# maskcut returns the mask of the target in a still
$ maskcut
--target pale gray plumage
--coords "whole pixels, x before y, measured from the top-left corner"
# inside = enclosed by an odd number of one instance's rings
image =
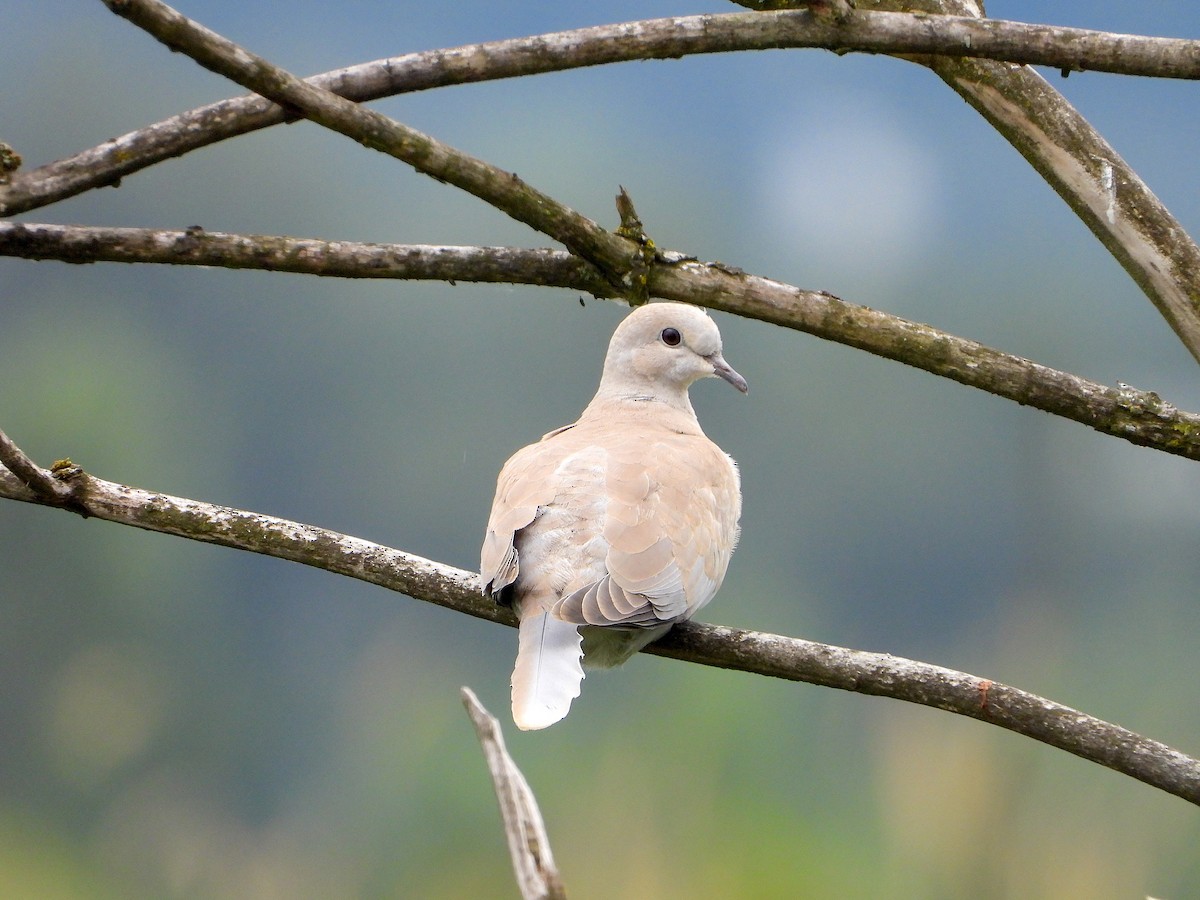
[[[741,503],[739,477],[734,461],[703,434],[687,395],[689,386],[702,377],[719,376],[745,393],[746,381],[723,360],[719,330],[703,309],[678,303],[655,303],[635,309],[617,328],[610,343],[598,391],[577,422],[554,431],[514,454],[502,468],[481,554],[481,590],[503,602],[511,601],[520,621],[518,655],[512,678],[513,719],[521,729],[545,728],[565,716],[584,676],[580,659],[590,667],[614,667],[708,603],[719,589],[737,540]]]

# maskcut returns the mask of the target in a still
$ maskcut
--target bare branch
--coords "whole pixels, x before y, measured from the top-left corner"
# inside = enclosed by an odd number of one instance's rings
[[[1110,768],[1196,804],[1200,804],[1200,761],[1115,725],[1026,692],[971,675],[886,654],[870,653],[780,636],[685,621],[647,649],[650,654],[897,699],[954,712],[1014,731]],[[143,490],[94,478],[75,467],[73,488],[91,516],[132,526],[290,560],[376,584],[421,600],[513,627],[516,623],[511,611],[480,595],[477,575],[370,542],[298,522]],[[51,506],[59,503],[38,496],[8,471],[0,467],[0,497]]]
[[[664,638],[646,649],[652,654],[907,701],[952,712],[1000,726],[1119,771],[1161,788],[1200,805],[1200,761],[1129,731],[1041,697],[988,679],[887,654],[848,649],[780,636],[704,624],[679,623]]]
[[[995,20],[942,18],[887,12],[862,12],[840,25],[815,18],[801,10],[767,14],[738,13],[669,18],[600,26],[421,52],[359,64],[312,77],[309,83],[359,103],[406,92],[635,60],[679,58],[686,55],[786,48],[821,48],[842,52],[960,55],[1044,65],[1057,69],[1192,79],[1200,77],[1200,41],[1112,34],[1087,30]],[[12,175],[10,185],[0,184],[0,217],[36,209],[96,187],[109,186],[146,167],[214,143],[294,118],[279,106],[258,96],[229,99],[201,107],[111,140],[62,160]]]
[[[430,280],[539,285],[576,289],[598,297],[614,298],[619,294],[592,265],[565,251],[500,247],[410,245],[333,241],[264,235],[239,235],[191,228],[184,231],[0,222],[0,256],[79,263],[108,262],[189,265],[262,270],[344,278]]]
[[[1200,461],[1200,415],[1180,410],[1154,393],[1125,386],[1108,387],[882,311],[847,302],[825,292],[806,290],[715,263],[705,263],[664,252],[647,273],[649,295],[700,305],[772,323],[861,349],[1083,424],[1132,443]],[[112,261],[221,266],[358,278],[427,279],[470,282],[504,282],[568,288],[610,298],[617,294],[593,267],[566,252],[543,249],[460,247],[371,244],[264,236],[231,235],[194,229],[182,232],[0,222],[0,254],[75,262]]]
[[[1200,461],[1200,415],[1181,411],[1152,392],[1121,385],[1111,388],[872,308],[850,303],[828,293],[809,291],[712,263],[683,261],[674,266],[655,266],[650,273],[650,295],[701,305],[795,329],[867,351],[1087,425],[1100,432]]]
[[[280,518],[159,493],[97,479],[76,466],[65,476],[74,500],[93,517],[143,529],[284,559],[365,581],[480,618],[515,625],[516,621],[509,609],[485,600],[478,591],[473,574],[347,535]],[[42,497],[0,466],[0,497],[49,506],[64,506],[60,498]]]
[[[990,61],[962,61],[936,55],[923,60],[987,117],[1057,190],[1147,294],[1194,357],[1200,362],[1200,248],[1137,176],[1073,107],[1032,71]],[[628,297],[638,296],[629,273],[641,261],[628,242],[507,173],[386,117],[306,83],[197,24],[157,0],[103,0],[112,10],[141,26],[172,49],[186,53],[202,65],[318,122],[476,195],[515,218],[547,234],[598,267]],[[803,10],[794,17],[822,23],[836,31],[849,31],[864,13],[814,16]],[[923,0],[937,12],[970,12],[974,7],[957,0]],[[965,25],[992,27],[965,16]],[[939,15],[931,31],[948,27]],[[880,7],[897,0],[866,0]]]
[[[639,257],[637,244],[610,232],[521,180],[518,176],[469,155],[405,125],[302,80],[189,19],[158,0],[102,0],[111,10],[139,26],[171,49],[185,54],[201,65],[303,115],[313,121],[404,162],[423,173],[463,189],[531,227],[564,244],[571,251],[599,267],[615,284],[621,284]]]
[[[1194,358],[1200,361],[1200,249],[1181,224],[1117,152],[1064,97],[1035,72],[987,61],[936,59],[930,67],[1006,138],[1054,189],[1129,274],[1160,312]]]
[[[916,57],[916,61],[928,66],[1000,132],[1068,204],[1148,296],[1191,354],[1200,362],[1200,249],[1183,227],[1120,156],[1073,106],[1035,71],[988,60],[956,59],[934,55]],[[902,0],[906,10],[915,7],[939,14],[983,15],[981,6],[969,0]],[[860,6],[878,9],[894,9],[901,0],[862,0]],[[942,28],[940,15],[931,19],[934,28]],[[1194,57],[1195,48],[1180,51]]]
[[[528,783],[506,749],[500,724],[485,708],[470,688],[462,687],[461,696],[482,747],[499,805],[510,855],[521,894],[527,900],[564,900],[566,893],[552,855],[548,835],[534,794]]]

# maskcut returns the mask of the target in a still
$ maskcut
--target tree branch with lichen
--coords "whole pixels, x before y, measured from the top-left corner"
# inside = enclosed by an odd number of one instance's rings
[[[1198,354],[1200,251],[1132,170],[1038,74],[996,62],[1050,65],[1064,71],[1098,70],[1181,78],[1200,78],[1200,42],[1125,36],[978,18],[970,2],[920,0],[930,12],[958,10],[959,17],[888,11],[894,0],[859,0],[857,12],[842,0],[835,9],[661,19],[434,51],[335,72],[304,82],[150,0],[105,0],[115,11],[141,18],[162,41],[265,96],[224,101],[125,136],[61,162],[22,172],[17,153],[0,143],[0,216],[25,211],[107,184],[171,156],[297,116],[297,112],[473,194],[566,246],[569,251],[499,247],[444,247],[323,241],[190,230],[110,229],[0,222],[0,255],[79,262],[109,261],[218,266],[354,278],[405,278],[553,286],[631,300],[651,296],[700,304],[840,342],[1059,415],[1137,444],[1200,461],[1200,416],[1177,409],[1150,391],[1107,387],[878,310],[654,247],[630,205],[612,233],[509,173],[355,103],[388,93],[629,60],[776,47],[823,47],[839,52],[889,53],[926,65],[969,100],[1048,180],[1141,285],[1193,353]],[[687,661],[913,702],[985,721],[1047,743],[1200,805],[1200,761],[1102,720],[1003,684],[921,662],[733,628],[684,622],[647,652]],[[477,594],[475,574],[315,526],[102,481],[65,459],[43,470],[0,431],[0,497],[54,507],[118,523],[303,563],[510,626],[512,615]]]
[[[1013,687],[965,673],[891,655],[838,647],[778,635],[685,621],[643,652],[700,664],[913,702],[974,718],[1046,743],[1200,805],[1200,761],[1128,730]],[[515,627],[515,615],[479,592],[477,575],[381,545],[311,525],[105,481],[64,462],[51,471],[18,474],[0,466],[0,497],[71,510],[94,518],[283,559],[348,576],[472,616]],[[0,430],[0,463],[7,464],[20,449]],[[52,492],[36,488],[32,482],[52,480],[59,485]]]
[[[396,91],[629,59],[778,46],[817,46],[901,55],[930,66],[988,118],[1053,186],[1137,282],[1191,352],[1200,360],[1200,249],[1140,179],[1063,97],[1032,71],[969,56],[1053,65],[1063,70],[1088,69],[1195,77],[1200,70],[1200,42],[1118,35],[981,19],[976,5],[965,0],[921,0],[919,13],[895,12],[896,0],[863,0],[854,15],[831,17],[803,10],[650,21],[437,51],[331,73],[315,81],[362,99]],[[354,104],[332,102],[328,93],[256,60],[159,3],[112,1],[125,14],[159,19],[159,27],[197,43],[218,69],[241,66],[243,84],[258,85],[285,105],[275,106],[260,98],[244,98],[204,108],[109,143],[61,163],[12,176],[12,184],[0,186],[0,213],[10,214],[113,181],[144,166],[214,140],[282,120],[296,104],[315,103],[340,122],[355,117]],[[627,294],[632,286],[622,280],[640,259],[628,244],[512,177],[454,151],[441,164],[470,171],[459,184],[594,261]],[[374,121],[355,125],[351,133],[371,144],[371,130],[383,124],[398,146],[414,138],[416,155],[447,147],[374,113]],[[446,171],[435,167],[427,172],[441,178]]]
[[[612,24],[412,53],[338,69],[308,78],[309,83],[359,103],[415,91],[633,61],[675,59],[691,55],[774,49],[824,49],[842,53],[975,57],[1046,66],[1057,70],[1107,72],[1135,76],[1200,79],[1200,42],[1183,39],[1114,34],[1083,29],[977,18],[860,10],[853,20],[840,27],[803,10],[768,13],[737,13],[677,17]],[[259,95],[227,99],[185,112],[51,163],[12,174],[10,184],[0,177],[0,216],[9,216],[39,208],[92,189],[109,186],[147,167],[224,140],[295,119],[293,114]]]
[[[875,354],[1088,426],[1104,434],[1189,459],[1200,460],[1200,415],[1180,410],[1151,391],[1102,385],[919,323],[847,301],[823,291],[806,290],[717,263],[707,263],[662,250],[645,271],[647,295],[704,306],[799,331]],[[108,261],[245,268],[347,278],[385,278],[487,283],[517,283],[585,291],[597,297],[612,298],[619,294],[593,267],[567,252],[541,249],[369,244],[272,236],[231,235],[195,229],[185,231],[0,223],[0,254],[78,263]]]
[[[608,231],[515,175],[373,110],[364,107],[299,78],[186,17],[159,0],[102,0],[112,11],[134,23],[170,49],[185,54],[201,66],[226,77],[323,126],[403,162],[422,173],[466,191],[521,222],[563,244],[571,252],[596,266],[618,289],[630,289],[628,274],[641,258],[637,243]]]
[[[1200,247],[1130,166],[1066,98],[1030,67],[1009,65],[1033,59],[967,58],[970,54],[923,53],[918,51],[905,56],[931,69],[989,122],[1029,163],[1061,197],[1145,293],[1194,358],[1200,362]],[[923,11],[931,30],[942,31],[965,18],[984,24],[982,4],[971,0],[858,0],[859,9],[837,27],[851,29],[860,18],[898,9]],[[1180,58],[1200,59],[1200,47],[1180,47]],[[781,0],[777,6],[803,6],[801,0]],[[1066,62],[1058,67],[1064,74],[1079,67]]]

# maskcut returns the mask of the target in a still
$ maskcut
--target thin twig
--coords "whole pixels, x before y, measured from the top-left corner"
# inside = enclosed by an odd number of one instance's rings
[[[842,52],[958,55],[1043,65],[1059,70],[1111,72],[1128,75],[1194,79],[1200,77],[1200,52],[1197,41],[1110,33],[1008,21],[942,18],[887,12],[861,13],[843,27],[820,21],[800,11],[689,16],[622,23],[419,52],[355,65],[312,77],[310,83],[359,103],[406,92],[629,61],[678,58],[687,55],[787,48],[820,48]],[[108,186],[144,168],[210,144],[289,120],[287,110],[258,96],[228,99],[183,113],[41,167],[12,174],[10,185],[0,184],[0,217],[36,209],[94,188]]]
[[[302,80],[191,20],[158,0],[102,0],[112,11],[138,25],[169,48],[187,55],[199,64],[238,83],[315,122],[406,163],[421,172],[469,192],[516,219],[562,243],[568,249],[597,266],[615,284],[619,284],[637,261],[638,245],[608,231],[508,172],[467,154],[432,137]]]
[[[1160,743],[1059,704],[986,679],[890,655],[848,649],[774,635],[690,622],[677,625],[667,636],[645,649],[656,655],[908,701],[969,716],[1033,738],[1200,805],[1200,762]],[[384,546],[298,522],[143,490],[77,473],[90,512],[97,518],[293,561],[379,585],[417,599],[513,627],[516,623],[511,611],[480,595],[477,575]],[[0,497],[45,505],[57,505],[39,497],[14,476],[0,468]]]
[[[1109,387],[882,311],[850,303],[825,292],[806,290],[717,264],[699,262],[665,252],[647,274],[649,295],[709,307],[783,326],[854,347],[1086,425],[1102,433],[1168,453],[1200,461],[1200,415],[1178,409],[1154,393],[1125,386]],[[434,279],[455,282],[517,283],[568,288],[607,298],[617,294],[592,266],[566,252],[542,249],[371,244],[266,236],[233,235],[193,229],[184,232],[0,222],[0,254],[75,262],[113,261],[217,266],[260,269],[352,278]]]
[[[498,720],[488,712],[470,688],[462,687],[460,693],[481,745],[497,797],[510,855],[519,889],[526,900],[565,900],[566,892],[553,858],[547,832],[534,794],[528,783],[508,752]]]

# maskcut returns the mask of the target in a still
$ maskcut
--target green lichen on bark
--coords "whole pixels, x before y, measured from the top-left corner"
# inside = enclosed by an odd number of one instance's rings
[[[10,179],[11,175],[19,169],[23,162],[22,158],[11,146],[4,142],[0,142],[0,184],[7,183]]]

